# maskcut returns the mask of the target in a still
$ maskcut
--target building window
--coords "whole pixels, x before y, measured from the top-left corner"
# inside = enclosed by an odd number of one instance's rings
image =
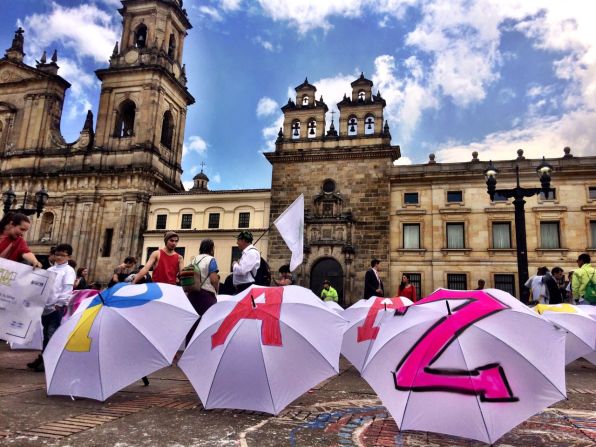
[[[209,214],[208,227],[210,229],[215,229],[219,228],[220,217],[220,213],[211,213]]]
[[[590,248],[596,248],[596,221],[590,221],[591,242]]]
[[[156,220],[156,229],[161,230],[166,229],[167,219],[167,214],[158,214]]]
[[[193,215],[191,214],[183,214],[182,217],[181,225],[181,229],[191,229],[192,225],[192,219]]]
[[[512,295],[512,296],[516,296],[515,293],[515,276],[512,274],[494,274],[494,284],[496,289],[502,290]]]
[[[511,226],[510,222],[495,222],[492,224],[493,242],[493,248],[498,249],[508,249],[512,248],[511,241]]]
[[[539,199],[543,201],[548,200],[555,200],[556,198],[556,190],[555,188],[551,188],[546,195],[545,195],[543,191],[541,191],[539,195]]]
[[[145,263],[149,260],[150,257],[153,252],[158,250],[158,247],[148,247],[147,250],[146,254]]]
[[[421,273],[404,272],[404,274],[408,275],[410,279],[410,283],[415,287],[416,292],[416,296],[418,300],[422,299],[421,275]]]
[[[589,199],[592,200],[596,200],[596,187],[589,187]]]
[[[556,249],[560,248],[560,241],[559,222],[540,222],[541,248],[546,249]]]
[[[411,192],[407,193],[404,193],[404,203],[407,204],[418,204],[419,202],[419,197],[417,192]]]
[[[310,119],[307,124],[308,131],[307,133],[307,137],[310,138],[315,138],[316,136],[316,132],[317,124],[315,119]]]
[[[447,274],[447,288],[454,290],[468,290],[467,283],[467,274]]]
[[[420,224],[403,224],[403,249],[420,249]]]
[[[125,100],[121,105],[117,113],[116,117],[115,136],[119,138],[130,137],[134,135],[135,118],[136,110],[136,106],[134,102],[130,100]]]
[[[111,229],[105,229],[104,236],[104,238],[102,250],[102,257],[110,257],[111,255],[112,242],[113,238],[114,230],[110,228]]]
[[[234,262],[239,260],[242,255],[242,251],[238,248],[240,247],[232,247],[231,260],[230,268],[230,272],[233,271],[233,264]]]
[[[462,203],[463,201],[463,192],[461,191],[447,191],[447,202],[450,203]]]
[[[176,254],[177,253],[184,258],[185,254],[185,247],[176,247],[175,250]]]
[[[365,118],[364,125],[365,123],[365,135],[370,135],[374,134],[375,130],[375,121],[374,116],[369,114]]]
[[[447,223],[446,227],[447,239],[447,249],[461,249],[465,248],[464,237],[464,223]]]
[[[300,137],[300,126],[301,128],[300,121],[298,120],[294,120],[292,123],[291,127],[292,131],[292,139],[299,139]]]
[[[348,136],[356,136],[358,132],[358,121],[356,117],[351,115],[348,119]]]
[[[134,37],[135,41],[134,43],[137,48],[145,48],[147,43],[147,28],[144,24],[140,24],[134,33]]]
[[[162,130],[160,142],[162,145],[170,149],[172,148],[172,144],[174,131],[174,122],[172,114],[169,110],[164,113],[162,123]]]
[[[238,228],[249,228],[250,222],[250,213],[248,212],[240,212],[239,215]]]
[[[498,202],[507,201],[508,199],[504,196],[501,194],[497,192],[495,192],[493,202]]]

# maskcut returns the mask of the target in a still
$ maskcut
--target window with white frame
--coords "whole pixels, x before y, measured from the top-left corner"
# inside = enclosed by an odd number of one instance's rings
[[[492,226],[493,244],[493,249],[508,249],[512,248],[511,239],[511,222],[493,222]]]
[[[447,247],[449,249],[461,249],[465,248],[465,244],[464,223],[446,223]]]
[[[542,190],[539,195],[539,199],[542,201],[554,201],[556,198],[556,190],[555,188],[551,188],[546,195]]]
[[[420,224],[416,223],[411,223],[405,224],[404,222],[403,227],[403,249],[420,249]]]
[[[540,223],[541,249],[556,249],[561,248],[560,241],[560,226],[558,221],[544,221]]]

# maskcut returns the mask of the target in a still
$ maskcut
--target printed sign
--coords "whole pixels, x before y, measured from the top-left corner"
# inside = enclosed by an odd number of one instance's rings
[[[42,269],[34,269],[27,265],[0,258],[0,339],[21,344],[29,342],[33,338],[36,323],[40,320],[48,295],[51,291],[56,274]]]

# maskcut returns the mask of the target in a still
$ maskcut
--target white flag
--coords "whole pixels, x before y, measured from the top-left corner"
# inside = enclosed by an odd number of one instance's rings
[[[304,196],[301,194],[274,222],[275,225],[292,254],[290,264],[290,271],[292,271],[303,262],[303,245],[304,223]]]

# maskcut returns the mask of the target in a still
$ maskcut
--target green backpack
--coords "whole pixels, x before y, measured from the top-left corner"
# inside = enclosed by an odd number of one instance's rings
[[[596,272],[596,270],[595,270],[589,280],[584,292],[584,299],[590,303],[592,304],[596,304],[596,283],[594,283],[594,275]]]
[[[199,267],[199,263],[207,256],[203,256],[200,260],[193,259],[191,263],[183,268],[180,272],[179,276],[180,280],[180,284],[186,293],[193,292],[198,292],[209,277],[202,279],[201,274]]]

